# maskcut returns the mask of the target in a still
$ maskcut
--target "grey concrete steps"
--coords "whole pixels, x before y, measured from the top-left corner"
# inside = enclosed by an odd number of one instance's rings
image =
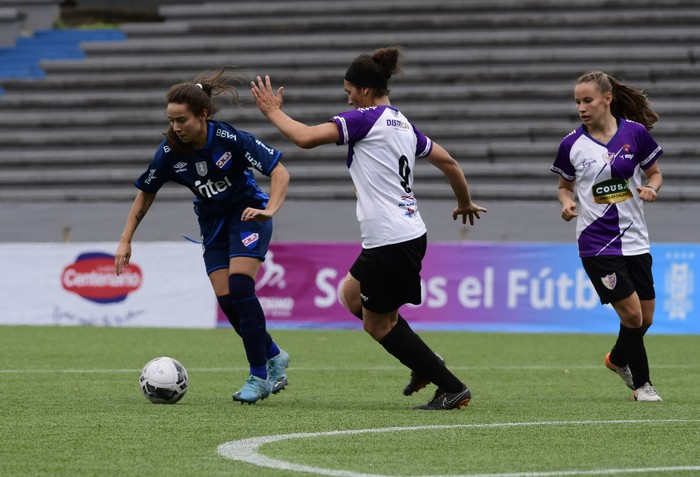
[[[62,168],[66,170],[119,168],[130,167],[139,174],[146,168],[156,149],[151,145],[136,147],[130,144],[101,148],[90,146],[76,147],[72,150],[59,148],[48,144],[43,147],[27,146],[20,148],[3,148],[0,152],[0,170],[9,172],[16,169],[29,170]],[[491,170],[496,177],[513,168],[520,168],[521,164],[547,171],[557,152],[558,142],[534,143],[525,143],[510,141],[479,142],[465,145],[463,141],[448,140],[440,142],[460,163],[467,172],[473,165],[485,178]],[[345,164],[346,152],[344,148],[328,145],[310,150],[304,150],[285,144],[282,148],[284,154],[283,163],[296,167],[319,167],[326,171],[341,171],[340,166]],[[688,159],[700,156],[700,145],[696,140],[682,143],[674,142],[670,147],[664,147],[663,171],[668,164],[670,174],[677,179],[700,180],[697,163]],[[313,177],[301,175],[304,179]]]
[[[0,3],[0,48],[7,47],[14,47],[17,39],[20,35],[22,26],[22,15],[19,9],[7,7]]]
[[[117,201],[130,202],[136,193],[136,188],[123,185],[91,187],[71,184],[66,186],[54,186],[50,188],[39,188],[33,189],[4,187],[0,189],[0,203],[20,200],[24,203],[33,202],[84,202]],[[542,182],[526,184],[515,182],[479,184],[474,190],[473,198],[477,201],[504,200],[547,201],[556,203],[556,182],[548,184]],[[339,199],[352,200],[356,197],[351,183],[343,184],[292,184],[287,195],[287,200],[334,200]],[[679,202],[700,200],[700,186],[681,187],[670,185],[663,187],[663,200]],[[453,200],[448,184],[420,184],[420,200],[438,199],[443,200]],[[157,201],[174,201],[191,200],[192,194],[185,188],[172,186],[159,191]]]
[[[36,168],[26,163],[24,168],[4,171],[0,180],[0,186],[14,186],[23,184],[29,177],[39,185],[83,184],[96,186],[101,184],[122,183],[131,184],[146,168],[147,162],[142,161],[138,164],[126,166],[113,166],[101,165],[89,168],[59,164],[49,167],[42,165]],[[531,179],[555,179],[554,175],[549,168],[551,161],[521,161],[514,163],[491,163],[474,160],[468,160],[461,163],[463,169],[469,178],[489,182],[511,179],[526,182]],[[328,159],[311,162],[301,159],[295,160],[285,160],[284,163],[294,181],[311,179],[325,182],[350,181],[346,165],[342,158]],[[673,179],[674,184],[684,180],[696,183],[700,178],[700,164],[685,164],[677,162],[669,162],[664,159],[663,170],[665,179]],[[415,176],[419,182],[445,182],[445,178],[437,168],[424,161],[419,160],[414,168]],[[270,182],[267,178],[258,175],[257,180],[262,183]]]
[[[13,202],[20,201],[24,203],[33,202],[69,202],[132,201],[137,191],[135,188],[122,185],[105,187],[106,186],[88,187],[72,184],[65,186],[54,186],[42,188],[12,187],[4,187],[0,189],[0,202]],[[164,200],[179,201],[191,199],[192,195],[186,188],[172,186],[164,189],[158,193],[158,200]]]
[[[592,68],[599,64],[637,64],[641,62],[654,62],[657,68],[667,64],[695,64],[700,55],[700,46],[673,46],[639,47],[610,45],[605,46],[547,47],[519,47],[497,49],[413,49],[406,54],[405,62],[415,65],[499,65],[532,65],[534,61],[543,64],[563,63],[579,65],[573,71],[580,70],[582,65],[588,65]],[[110,74],[126,71],[155,72],[182,71],[184,65],[193,70],[202,71],[222,64],[235,64],[252,71],[262,71],[271,64],[280,67],[303,69],[307,68],[326,69],[336,69],[341,75],[356,55],[357,51],[301,51],[291,55],[287,52],[253,52],[243,51],[203,55],[194,53],[180,54],[174,48],[170,56],[151,53],[137,56],[123,55],[104,57],[90,57],[83,60],[57,61],[41,61],[40,66],[48,72],[75,73],[95,73]]]
[[[575,63],[542,65],[538,64],[502,65],[483,66],[454,64],[450,65],[433,65],[424,63],[419,66],[409,65],[403,68],[404,73],[397,78],[396,84],[406,85],[459,83],[464,84],[499,82],[538,82],[545,78],[551,83],[571,85],[577,72],[581,71],[581,65]],[[160,88],[163,94],[173,83],[191,80],[201,71],[195,68],[175,70],[167,72],[142,71],[136,69],[104,75],[97,71],[87,71],[79,73],[54,71],[51,67],[55,64],[49,64],[50,75],[40,80],[14,79],[3,80],[3,85],[8,92],[38,91],[59,89],[63,91],[109,91],[117,89],[139,90],[146,85],[150,88]],[[662,81],[684,81],[700,80],[700,64],[679,64],[659,66],[649,65],[645,63],[622,65],[597,63],[598,67],[635,85],[640,82],[651,84]],[[235,70],[251,80],[258,75],[270,74],[275,82],[286,86],[320,84],[329,86],[342,83],[342,70],[302,70],[274,65],[267,65],[257,70],[242,68]],[[247,92],[247,85],[241,85],[241,93]]]
[[[486,48],[492,50],[505,47],[536,46],[550,46],[555,42],[559,45],[608,45],[612,42],[618,46],[648,47],[662,44],[680,46],[696,46],[700,38],[700,30],[695,26],[662,26],[648,29],[646,38],[640,39],[638,27],[634,25],[623,25],[617,30],[597,28],[581,30],[561,29],[543,30],[539,29],[502,31],[498,30],[476,31],[455,30],[442,32],[439,36],[432,32],[415,31],[399,32],[371,32],[350,37],[330,34],[324,37],[289,34],[268,35],[263,43],[256,37],[244,35],[211,35],[163,36],[156,38],[136,38],[121,42],[86,42],[82,47],[86,54],[103,57],[125,55],[141,55],[146,53],[173,54],[172,44],[178,43],[177,54],[256,51],[256,52],[312,49],[317,52],[321,44],[323,50],[370,51],[378,45],[399,44],[408,49],[437,47],[442,48]]]
[[[651,0],[615,0],[611,1],[593,0],[577,0],[573,2],[563,3],[558,0],[475,0],[456,2],[446,2],[442,0],[403,0],[399,2],[378,2],[371,0],[356,0],[350,5],[343,2],[330,2],[323,0],[307,0],[293,4],[277,0],[261,2],[254,0],[238,0],[234,3],[207,2],[188,5],[161,5],[158,10],[161,16],[169,20],[178,19],[191,19],[199,17],[209,17],[234,16],[247,18],[273,15],[293,9],[294,14],[306,16],[340,15],[355,11],[361,11],[369,13],[414,13],[418,11],[424,11],[448,13],[481,13],[485,12],[505,14],[526,12],[530,13],[545,10],[549,13],[558,11],[569,12],[573,10],[596,11],[603,9],[612,12],[637,8],[654,8],[679,9],[696,6],[693,0],[666,0],[662,2]]]
[[[17,9],[20,13],[21,28],[27,32],[38,30],[44,30],[52,28],[55,22],[59,17],[59,0],[0,0],[0,9]]]
[[[60,127],[52,128],[31,126],[27,123],[18,123],[2,128],[3,122],[0,117],[0,142],[7,148],[18,148],[36,146],[63,146],[100,147],[150,145],[155,149],[167,127],[164,121],[136,125],[126,120],[119,123],[114,121],[96,122],[89,125],[86,121],[74,122],[66,120]],[[571,130],[578,125],[572,121],[569,125],[561,121],[514,121],[488,122],[475,120],[471,122],[427,122],[425,128],[415,121],[430,137],[441,143],[445,141],[461,141],[471,144],[487,141],[507,140],[512,142],[535,143],[540,142],[555,145]],[[694,138],[700,129],[700,121],[661,121],[654,130],[655,138],[663,143],[662,139],[675,139]],[[295,148],[272,126],[266,122],[256,122],[238,123],[241,129],[251,131],[258,137],[284,150]]]
[[[145,168],[155,152],[155,148],[151,146],[108,148],[100,148],[76,146],[72,148],[57,148],[46,145],[42,147],[35,145],[18,148],[3,147],[0,151],[0,169],[19,168],[36,168],[53,166],[54,167],[94,167],[99,168],[103,167],[120,166],[124,164],[135,164]]]
[[[405,12],[400,10],[400,2],[389,2],[390,11],[356,10],[348,11],[346,6],[342,14],[325,12],[315,15],[242,16],[236,13],[237,4],[219,5],[217,11],[208,14],[202,7],[185,16],[175,18],[169,14],[166,19],[180,21],[187,20],[189,33],[207,32],[214,34],[236,31],[240,33],[309,31],[320,32],[355,32],[374,31],[384,28],[390,23],[395,31],[411,29],[426,31],[430,30],[512,28],[560,28],[564,26],[577,28],[583,25],[590,25],[614,27],[621,23],[621,17],[628,24],[682,25],[687,26],[696,25],[700,19],[700,14],[695,7],[681,8],[653,8],[633,9],[619,8],[577,9],[572,6],[567,10],[549,10],[546,15],[536,11],[468,12],[433,12],[429,6]],[[371,2],[378,5],[383,2]],[[467,2],[458,2],[461,6]]]
[[[447,104],[433,102],[420,104],[395,102],[400,109],[410,115],[421,128],[428,130],[425,120],[470,122],[475,121],[520,120],[535,122],[547,120],[564,122],[561,129],[566,131],[568,122],[577,123],[574,103],[567,97],[566,101],[545,102],[534,99],[503,103],[497,100],[459,102],[455,100]],[[62,118],[69,124],[83,125],[133,122],[134,125],[152,122],[162,129],[167,127],[164,109],[164,103],[152,108],[132,109],[117,102],[111,105],[97,100],[88,107],[76,108],[70,104],[59,105],[52,109],[43,101],[31,106],[9,96],[0,100],[0,124],[5,128],[24,128],[30,125],[56,125]],[[700,108],[700,98],[680,98],[666,101],[653,100],[652,105],[661,116],[663,121],[696,121]],[[323,105],[299,105],[287,100],[283,109],[296,118],[316,124],[326,120],[346,108],[343,102]],[[241,108],[226,107],[216,116],[222,120],[229,121],[239,127],[255,132],[248,124],[265,123],[261,114],[249,104]]]
[[[423,104],[461,104],[463,108],[469,108],[474,104],[513,100],[568,105],[574,112],[572,85],[563,84],[518,84],[496,83],[472,85],[454,84],[431,87],[427,85],[402,85],[398,83],[392,88],[392,103],[403,110]],[[0,97],[0,115],[4,109],[28,108],[55,109],[78,108],[153,108],[165,109],[165,94],[159,89],[142,89],[135,91],[84,91],[22,92]],[[285,87],[284,94],[285,108],[307,107],[307,105],[320,104],[328,105],[328,114],[334,114],[347,108],[347,97],[340,86],[321,86],[313,88],[301,87]],[[677,97],[682,104],[689,98],[700,97],[700,82],[688,81],[675,87],[671,84],[661,83],[646,86],[642,81],[640,85],[653,99],[653,104],[672,103]],[[255,108],[248,89],[241,89],[239,93],[241,104],[246,108]]]
[[[309,0],[303,2],[239,0],[163,7],[164,23],[123,25],[129,40],[121,43],[84,43],[85,61],[42,61],[47,78],[37,81],[2,81],[5,93],[0,99],[0,201],[41,197],[51,200],[132,200],[133,181],[147,165],[167,125],[163,100],[168,87],[220,64],[235,64],[249,80],[260,74],[271,74],[276,85],[285,85],[285,110],[304,123],[317,124],[348,108],[341,80],[348,63],[359,53],[388,43],[406,45],[402,74],[392,84],[392,101],[419,127],[458,159],[472,181],[478,198],[555,201],[556,176],[548,171],[562,137],[578,124],[572,94],[574,79],[585,70],[601,69],[646,90],[662,119],[652,133],[666,150],[661,163],[667,182],[663,190],[665,201],[697,200],[700,174],[692,159],[699,156],[700,99],[700,4],[692,0],[458,0],[423,0],[338,2]],[[247,83],[239,88],[243,108],[224,107],[217,116],[283,150],[292,178],[289,197],[319,200],[352,199],[354,194],[345,166],[346,148],[329,145],[310,150],[297,149],[268,124],[253,105]],[[450,189],[437,169],[419,162],[416,170],[422,197],[451,198]],[[160,200],[182,200],[191,194],[179,186],[162,191]]]

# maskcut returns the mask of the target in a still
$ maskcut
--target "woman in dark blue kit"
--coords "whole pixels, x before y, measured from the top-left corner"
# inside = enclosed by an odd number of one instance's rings
[[[280,391],[287,385],[286,370],[290,356],[279,348],[266,330],[265,315],[255,292],[255,279],[265,257],[272,233],[272,218],[284,202],[290,175],[280,162],[281,152],[269,147],[252,135],[211,118],[220,109],[212,97],[221,94],[227,95],[233,104],[238,105],[237,85],[243,77],[227,72],[224,66],[212,74],[201,73],[194,81],[173,85],[166,96],[167,114],[170,125],[148,168],[134,183],[139,190],[133,203],[115,255],[115,270],[118,276],[130,262],[132,237],[164,183],[171,181],[189,188],[194,194],[194,207],[200,226],[206,270],[219,304],[243,342],[250,368],[250,375],[240,390],[233,394],[233,399],[242,403],[254,403]],[[271,183],[269,197],[257,186],[252,169],[270,177]]]

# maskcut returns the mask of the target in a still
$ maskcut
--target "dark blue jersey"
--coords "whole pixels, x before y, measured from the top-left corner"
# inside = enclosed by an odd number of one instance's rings
[[[193,149],[191,154],[184,155],[173,150],[165,140],[161,143],[148,168],[135,182],[136,187],[147,193],[157,193],[166,182],[171,181],[188,187],[195,195],[194,203],[199,211],[217,214],[229,212],[250,206],[262,208],[269,198],[256,184],[252,167],[268,177],[280,160],[282,152],[269,147],[249,133],[238,130],[226,123],[215,121],[208,121],[207,144],[202,149]]]

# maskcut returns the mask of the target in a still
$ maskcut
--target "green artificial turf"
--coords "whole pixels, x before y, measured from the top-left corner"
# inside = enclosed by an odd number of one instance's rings
[[[231,397],[248,375],[241,341],[231,329],[200,330],[75,327],[4,327],[0,327],[0,468],[1,476],[303,476],[290,468],[297,464],[322,475],[433,476],[493,474],[524,475],[700,475],[700,386],[697,379],[700,366],[700,336],[671,336],[648,334],[646,341],[654,383],[665,402],[636,403],[622,381],[601,364],[613,341],[613,335],[458,333],[421,332],[425,341],[445,358],[450,369],[469,385],[474,397],[464,409],[444,412],[416,411],[411,407],[427,402],[435,387],[431,386],[409,398],[400,393],[410,373],[360,329],[339,331],[313,330],[271,330],[276,341],[291,354],[288,389],[253,406],[234,403]],[[176,405],[153,405],[142,396],[137,382],[142,367],[149,359],[165,355],[178,359],[188,370],[191,388]],[[260,445],[258,453],[273,460],[274,468],[224,458],[216,449],[231,440],[300,433],[300,436]]]

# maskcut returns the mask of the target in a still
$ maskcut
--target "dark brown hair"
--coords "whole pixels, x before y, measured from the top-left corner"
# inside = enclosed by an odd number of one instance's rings
[[[166,105],[170,103],[185,104],[194,115],[199,115],[206,111],[208,119],[212,118],[222,108],[213,98],[221,94],[228,97],[229,102],[236,107],[240,105],[237,86],[242,85],[245,79],[241,74],[228,72],[227,69],[233,67],[229,65],[219,66],[214,72],[202,72],[193,81],[180,83],[171,86],[166,96]],[[178,152],[188,154],[191,150],[191,145],[183,143],[170,127],[164,134],[171,148]]]
[[[376,96],[386,96],[389,92],[387,85],[391,76],[401,71],[398,65],[401,54],[401,46],[395,46],[376,49],[371,53],[364,53],[358,56],[351,64],[346,75],[345,79],[357,86],[362,87],[373,87]]]
[[[598,88],[602,93],[611,92],[613,97],[610,107],[612,116],[620,117],[640,123],[650,130],[653,128],[653,124],[659,120],[659,116],[651,107],[648,101],[646,94],[641,90],[622,83],[615,78],[601,71],[592,71],[582,75],[577,79],[576,84],[586,83],[590,82],[596,84]]]

